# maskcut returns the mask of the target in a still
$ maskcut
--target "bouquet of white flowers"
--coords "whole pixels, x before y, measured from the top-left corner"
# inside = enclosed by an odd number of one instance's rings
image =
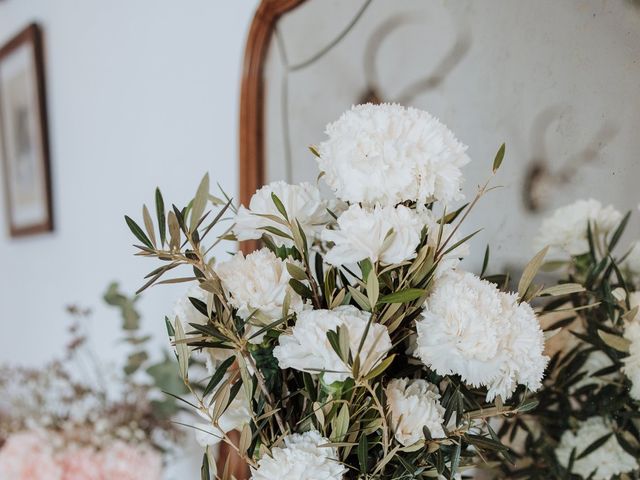
[[[462,167],[470,161],[465,148],[443,124],[426,112],[400,105],[357,105],[326,128],[327,140],[312,149],[324,180],[337,198],[324,200],[315,185],[274,182],[256,191],[248,205],[235,208],[231,199],[211,196],[206,175],[192,200],[185,208],[172,207],[167,214],[160,190],[156,191],[157,226],[144,206],[144,229],[127,216],[125,221],[140,242],[138,255],[157,258],[164,263],[150,274],[142,289],[157,283],[193,282],[195,286],[166,323],[176,351],[180,374],[192,396],[187,399],[204,419],[194,427],[203,446],[226,441],[250,466],[253,479],[459,478],[460,473],[481,463],[486,452],[510,455],[486,420],[493,415],[511,416],[534,407],[526,393],[539,389],[548,360],[538,319],[528,301],[538,294],[556,294],[532,284],[544,251],[526,267],[515,294],[504,292],[496,283],[458,268],[459,259],[468,253],[467,241],[472,235],[460,238],[460,225],[490,186],[486,182],[472,201],[454,209],[451,203],[461,199]],[[208,256],[212,247],[223,240],[261,240],[264,248],[219,262]],[[228,211],[233,213],[232,225],[208,245],[204,244]],[[190,359],[205,356],[209,372],[202,379],[190,366]],[[190,275],[161,280],[164,275],[184,265]],[[206,480],[215,473],[207,453],[201,469]],[[494,175],[505,153],[502,145],[493,163]],[[228,436],[231,429],[241,431],[237,444]]]
[[[552,356],[542,388],[534,395],[540,404],[534,411],[504,423],[498,433],[500,437],[508,440],[517,461],[515,465],[502,463],[500,477],[539,479],[583,479],[606,480],[613,478],[640,479],[640,429],[638,424],[640,392],[640,291],[640,241],[621,249],[619,244],[631,214],[623,215],[612,206],[603,207],[598,200],[581,200],[559,209],[543,222],[536,240],[539,245],[548,245],[559,257],[545,266],[560,272],[558,289],[567,288],[574,291],[569,297],[551,302],[542,309],[542,322],[553,335],[547,345],[547,353]],[[575,281],[585,286],[582,292],[573,287]],[[545,310],[556,310],[552,315],[545,315]]]

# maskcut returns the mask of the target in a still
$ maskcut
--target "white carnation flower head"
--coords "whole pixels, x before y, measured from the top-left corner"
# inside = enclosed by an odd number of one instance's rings
[[[507,294],[500,292],[499,295],[502,301],[502,311],[504,326],[500,336],[499,349],[506,357],[502,364],[499,375],[488,384],[487,400],[491,401],[499,396],[503,399],[508,399],[515,390],[518,384],[525,385],[530,391],[536,391],[541,388],[544,371],[550,359],[544,355],[544,335],[537,317],[529,304],[525,302],[518,303],[518,298],[516,294]]]
[[[640,312],[625,325],[624,338],[630,342],[629,347],[629,355],[623,359],[624,364],[623,371],[632,383],[630,395],[633,399],[640,401]],[[629,302],[632,309],[640,305],[640,292],[633,292],[629,294]]]
[[[463,197],[460,191],[463,180],[461,168],[471,160],[465,153],[467,147],[460,143],[448,128],[427,112],[394,104],[366,104],[353,107],[337,120],[326,127],[327,140],[320,144],[317,161],[324,179],[340,199],[353,203],[393,205],[409,200],[422,204],[434,201],[450,202]]]
[[[332,218],[327,209],[330,205],[322,199],[319,189],[306,181],[294,186],[282,181],[276,181],[262,187],[252,196],[248,208],[240,206],[235,221],[233,230],[238,240],[260,239],[267,232],[264,227],[272,227],[289,234],[290,232],[279,223],[262,215],[272,215],[283,218],[272,198],[272,194],[276,195],[283,205],[290,221],[298,220],[309,242],[317,238],[326,224],[331,222]],[[278,246],[293,246],[293,240],[271,233],[274,243]]]
[[[251,422],[251,410],[244,388],[240,388],[234,399],[218,419],[218,427],[214,426],[211,421],[215,409],[216,401],[212,402],[207,412],[199,411],[199,415],[206,421],[194,423],[196,441],[203,447],[214,445],[218,444],[223,438],[224,434],[234,430],[242,430],[243,426]],[[208,406],[216,392],[207,396],[202,402]],[[227,377],[219,385],[223,384]]]
[[[588,235],[588,225],[590,224],[594,235],[606,235],[618,225],[623,215],[612,206],[603,207],[599,201],[592,199],[579,200],[569,205],[559,208],[548,218],[543,221],[538,235],[534,241],[536,248],[541,249],[547,245],[575,256],[589,252]]]
[[[602,350],[594,350],[588,354],[584,363],[579,372],[586,374],[583,378],[568,388],[571,394],[572,393],[583,387],[590,385],[600,386],[605,385],[610,381],[612,374],[595,376],[595,374],[601,370],[612,366],[613,364],[612,360]]]
[[[387,405],[391,413],[392,426],[396,440],[404,446],[408,446],[424,439],[423,427],[427,427],[433,438],[442,438],[446,437],[443,427],[445,408],[439,403],[440,395],[436,386],[422,379],[411,380],[403,378],[401,379],[394,379],[389,382],[386,388]]]
[[[577,458],[581,453],[594,442],[611,433],[611,428],[603,417],[591,417],[580,425],[575,433],[569,430],[563,433],[559,444],[555,452],[559,462],[564,466],[568,466],[572,451],[576,451],[576,458],[571,472],[579,475],[583,478],[592,478],[596,480],[607,480],[621,474],[631,472],[639,467],[637,460],[623,449],[613,435],[599,448],[582,458]],[[595,472],[594,476],[589,476]]]
[[[291,368],[315,374],[323,373],[323,379],[326,384],[345,380],[352,375],[350,367],[344,363],[334,350],[327,337],[327,331],[336,331],[337,327],[346,328],[349,336],[350,350],[355,357],[371,315],[347,304],[331,310],[307,310],[298,314],[297,321],[290,334],[282,334],[279,338],[279,345],[274,348],[273,355],[278,360],[280,368]],[[385,358],[392,345],[387,328],[383,325],[374,322],[370,326],[360,353],[360,372],[365,376]]]
[[[347,471],[346,467],[339,462],[337,451],[334,447],[322,447],[331,442],[316,431],[309,431],[304,433],[287,435],[284,439],[284,447],[273,447],[270,454],[263,456],[258,462],[257,468],[252,468],[252,480],[258,480],[342,480]]]
[[[517,304],[515,296],[502,293],[492,284],[470,273],[454,270],[445,273],[435,280],[434,287],[426,301],[420,319],[416,322],[418,335],[416,354],[427,366],[442,375],[459,374],[464,381],[476,387],[489,386],[487,401],[499,395],[504,399],[508,399],[518,384],[523,384],[534,390],[539,388],[548,357],[543,355],[544,339],[538,320],[530,306],[525,303]]]
[[[282,310],[286,295],[290,295],[289,313],[300,312],[304,307],[304,303],[301,297],[290,288],[289,283],[291,277],[286,268],[287,262],[303,267],[300,263],[290,259],[285,262],[267,248],[262,248],[251,253],[246,256],[241,252],[236,253],[231,259],[218,265],[215,269],[225,290],[229,295],[229,301],[237,310],[238,315],[244,320],[253,314],[251,321],[260,321],[265,324],[278,319],[282,316]]]
[[[416,256],[416,249],[420,242],[420,236],[423,225],[422,221],[415,211],[402,205],[397,206],[377,207],[369,209],[356,205],[352,205],[337,219],[337,228],[333,230],[324,230],[322,234],[322,240],[326,242],[333,242],[334,246],[326,253],[325,262],[337,266],[354,263],[368,258],[374,263],[379,261],[384,264],[397,264]]]

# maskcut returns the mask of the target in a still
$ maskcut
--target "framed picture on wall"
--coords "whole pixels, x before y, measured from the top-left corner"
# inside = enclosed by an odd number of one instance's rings
[[[51,231],[53,227],[45,89],[42,38],[41,29],[35,24],[31,24],[0,48],[0,160],[4,182],[8,228],[11,236],[19,236]]]

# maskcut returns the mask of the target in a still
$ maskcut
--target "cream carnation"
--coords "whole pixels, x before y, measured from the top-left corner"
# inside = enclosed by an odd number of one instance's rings
[[[238,315],[245,319],[252,315],[252,322],[256,320],[266,324],[281,317],[284,301],[288,291],[290,296],[290,312],[301,312],[304,305],[301,297],[290,288],[289,283],[291,277],[286,268],[286,262],[277,257],[274,253],[267,249],[263,248],[245,256],[242,252],[237,253],[229,260],[216,266],[216,272],[220,278],[223,286],[230,296],[229,301],[238,311]],[[289,259],[288,262],[302,266],[297,262]]]
[[[445,410],[439,402],[440,396],[436,386],[422,379],[410,380],[404,378],[391,380],[386,388],[387,405],[391,413],[392,425],[396,440],[403,445],[409,446],[424,438],[423,427],[427,427],[433,439],[447,437],[442,426],[444,421],[443,417]]]
[[[590,223],[594,235],[605,235],[615,228],[622,219],[622,215],[612,206],[603,207],[599,201],[592,199],[587,200],[579,200],[572,204],[559,208],[548,218],[543,221],[538,235],[534,241],[535,247],[541,249],[547,245],[564,251],[575,256],[589,252],[588,235],[588,227]]]
[[[244,388],[240,388],[234,399],[218,419],[218,428],[211,423],[211,418],[214,413],[216,403],[214,400],[210,406],[208,412],[202,411],[197,412],[206,422],[197,422],[194,424],[196,441],[203,447],[218,444],[226,433],[235,430],[241,430],[245,424],[249,423],[252,420],[250,406]],[[205,406],[209,404],[215,394],[215,392],[204,399]]]
[[[449,129],[428,113],[414,108],[406,108],[396,104],[358,105],[346,112],[337,120],[326,127],[327,140],[320,144],[317,162],[325,180],[340,199],[354,203],[393,205],[409,200],[422,204],[436,200],[446,202],[463,198],[460,191],[463,178],[460,169],[470,161],[465,152],[467,147],[460,143]]]
[[[273,215],[282,218],[272,198],[272,194],[276,195],[282,203],[290,221],[297,220],[302,227],[309,242],[313,241],[319,234],[326,224],[331,222],[332,218],[327,209],[329,205],[321,197],[319,190],[314,186],[305,182],[298,185],[291,185],[281,181],[276,181],[262,187],[251,198],[248,209],[241,205],[238,211],[233,230],[238,240],[260,239],[263,234],[268,233],[264,228],[272,227],[289,234],[285,226],[261,215]],[[278,235],[271,235],[276,245],[294,246],[292,240]]]
[[[397,264],[414,257],[420,240],[420,235],[423,225],[421,219],[413,210],[401,205],[394,207],[376,207],[372,209],[363,208],[358,205],[353,205],[337,219],[337,230],[325,230],[322,234],[323,241],[333,242],[334,246],[327,252],[325,259],[327,263],[338,266],[357,262],[368,258],[373,262],[379,261],[384,264]]]
[[[470,273],[458,271],[448,271],[436,280],[433,290],[425,303],[421,317],[417,322],[417,345],[416,354],[426,365],[442,375],[455,374],[471,385],[490,387],[486,398],[491,401],[497,394],[507,399],[519,383],[527,385],[532,390],[539,388],[543,372],[549,359],[543,355],[543,336],[536,316],[526,303],[517,304],[515,296],[502,293],[492,284]]]
[[[629,347],[629,356],[623,359],[624,365],[623,370],[633,385],[630,391],[630,396],[636,400],[640,400],[640,312],[625,325],[624,338],[630,342]],[[629,302],[632,309],[640,305],[640,292],[633,292],[629,294]]]
[[[342,306],[332,310],[309,310],[298,314],[297,321],[290,334],[279,335],[279,344],[274,350],[273,355],[278,360],[280,368],[291,368],[316,374],[323,373],[324,381],[328,384],[338,381],[344,381],[351,376],[351,370],[335,352],[327,338],[327,331],[335,331],[337,327],[346,328],[348,332],[350,349],[355,358],[370,317],[369,313],[361,311],[352,306]],[[387,327],[375,322],[371,324],[359,356],[360,360],[360,372],[367,375],[386,355],[392,346]]]
[[[518,303],[516,294],[499,293],[502,301],[502,316],[505,324],[500,336],[499,351],[506,356],[501,366],[499,375],[488,384],[487,400],[491,401],[498,396],[504,399],[509,398],[519,384],[524,385],[531,391],[540,389],[544,371],[550,359],[544,355],[544,336],[537,317],[529,304],[524,302]]]
[[[612,366],[613,364],[612,360],[601,350],[594,350],[588,354],[584,363],[579,372],[586,374],[583,378],[571,386],[569,390],[572,393],[583,387],[590,385],[600,386],[606,384],[611,377],[611,374],[603,376],[595,376],[594,374],[601,370]]]
[[[321,446],[331,442],[316,431],[310,431],[300,434],[292,434],[284,437],[284,447],[273,447],[269,456],[265,455],[258,462],[257,468],[252,468],[252,480],[288,480],[292,479],[305,480],[341,480],[347,472],[346,467],[339,462],[336,448]]]
[[[611,436],[603,445],[583,458],[578,458],[581,453],[594,442],[607,435],[613,433],[603,417],[591,417],[580,425],[576,433],[565,431],[555,452],[559,462],[567,468],[571,455],[574,448],[576,458],[571,472],[579,475],[583,478],[592,478],[596,480],[607,480],[620,474],[630,472],[638,468],[638,462],[620,446],[615,437]],[[594,472],[593,478],[589,476]]]

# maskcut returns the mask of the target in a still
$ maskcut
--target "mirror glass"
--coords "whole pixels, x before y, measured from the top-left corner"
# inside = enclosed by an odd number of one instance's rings
[[[495,268],[518,268],[534,252],[530,242],[544,216],[556,207],[590,196],[624,211],[636,207],[640,199],[637,182],[640,177],[640,136],[637,132],[640,121],[640,2],[628,0],[598,0],[563,2],[540,0],[533,2],[450,0],[429,1],[419,0],[309,0],[281,18],[269,51],[266,72],[266,137],[267,180],[315,181],[318,171],[308,146],[322,142],[324,127],[352,105],[368,101],[396,102],[427,110],[444,122],[468,148],[472,163],[466,167],[466,198],[473,197],[477,185],[488,179],[494,155],[502,142],[507,144],[507,154],[497,182],[505,187],[483,198],[484,205],[466,223],[469,234],[475,225],[486,227],[472,242],[474,262],[481,262],[485,244],[491,244]],[[634,225],[626,232],[630,238],[639,235]]]

